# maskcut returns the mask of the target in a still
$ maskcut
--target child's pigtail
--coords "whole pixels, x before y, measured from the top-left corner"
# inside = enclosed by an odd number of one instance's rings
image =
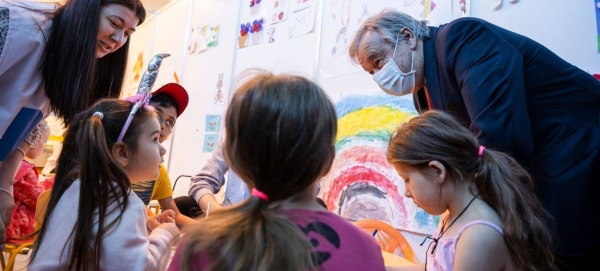
[[[124,186],[122,182],[114,182],[115,176],[127,179],[126,175],[115,161],[107,142],[109,140],[116,140],[107,138],[103,123],[104,113],[96,111],[88,119],[84,120],[77,136],[80,148],[80,193],[78,215],[80,223],[76,224],[75,235],[71,257],[70,268],[81,270],[99,270],[99,262],[101,250],[101,241],[104,236],[120,218],[121,214],[114,221],[105,221],[106,217],[116,209],[107,209],[115,201],[120,214],[127,208],[128,198],[123,196],[123,191],[127,191],[129,187]],[[98,220],[99,230],[95,237],[89,240],[76,237],[94,236],[93,232],[96,227],[91,227],[96,216]],[[81,247],[88,247],[87,251],[81,251]],[[94,195],[91,199],[88,195]],[[99,201],[107,201],[105,203]]]
[[[549,249],[538,249],[551,247],[550,235],[543,218],[549,218],[536,196],[533,181],[527,171],[520,166],[518,162],[506,154],[488,149],[483,150],[480,146],[479,167],[474,177],[475,183],[482,197],[499,215],[503,223],[504,238],[517,267],[522,270],[555,270],[553,255]]]
[[[205,253],[211,261],[212,266],[211,270],[316,270],[317,259],[310,253],[313,249],[298,225],[280,214],[279,203],[269,204],[256,196],[252,196],[243,203],[234,207],[212,212],[209,219],[205,219],[190,229],[188,233],[190,237],[186,245],[182,259],[182,271],[194,270],[194,264],[200,252]]]

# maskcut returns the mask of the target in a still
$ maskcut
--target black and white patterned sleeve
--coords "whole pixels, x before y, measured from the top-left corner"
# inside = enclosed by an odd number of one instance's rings
[[[6,40],[9,28],[9,24],[10,12],[8,8],[0,8],[0,55],[2,54],[3,50]]]

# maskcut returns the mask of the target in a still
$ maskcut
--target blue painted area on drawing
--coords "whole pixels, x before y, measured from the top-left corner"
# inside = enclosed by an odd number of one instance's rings
[[[413,100],[408,97],[401,97],[384,94],[382,95],[352,95],[342,99],[335,105],[337,117],[340,118],[351,112],[365,108],[376,106],[385,106],[405,112],[417,114],[417,111],[415,110]]]
[[[596,15],[596,23],[597,27],[598,41],[598,50],[600,53],[600,1],[595,1],[596,9],[595,7]]]
[[[416,213],[414,218],[420,228],[426,228],[429,224],[431,216],[424,211],[424,210],[419,208]]]
[[[377,131],[375,132],[363,132],[355,135],[351,137],[346,137],[340,140],[336,141],[336,150],[338,151],[343,149],[348,146],[363,145],[376,145],[381,148],[387,148],[388,141],[390,136],[391,132],[387,131]]]

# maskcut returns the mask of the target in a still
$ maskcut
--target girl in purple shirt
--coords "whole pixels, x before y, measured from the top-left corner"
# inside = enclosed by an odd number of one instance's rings
[[[247,81],[237,89],[226,113],[226,135],[224,153],[226,162],[250,188],[252,197],[237,205],[214,212],[190,228],[186,238],[179,246],[169,270],[298,270],[385,270],[380,247],[369,234],[336,215],[329,212],[316,202],[314,193],[317,180],[328,172],[335,155],[335,140],[337,125],[335,109],[323,91],[314,83],[307,79],[297,76],[260,73]]]

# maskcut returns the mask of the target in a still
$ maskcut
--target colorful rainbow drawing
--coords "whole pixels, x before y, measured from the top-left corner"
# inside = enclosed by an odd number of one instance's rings
[[[600,1],[596,0],[595,1],[595,6],[596,21],[597,31],[598,37],[597,35],[598,41],[598,50],[600,53]]]
[[[434,9],[436,7],[436,3],[431,0],[422,0],[421,3],[424,7],[424,9],[420,16],[423,18],[427,18]]]
[[[439,217],[429,215],[415,205],[411,199],[404,196],[404,182],[395,171],[392,165],[387,162],[386,151],[390,135],[399,125],[417,115],[412,100],[405,97],[396,97],[387,95],[373,96],[354,95],[343,99],[336,104],[336,111],[338,118],[338,132],[336,140],[336,156],[329,174],[322,178],[320,196],[326,203],[330,210],[350,220],[373,219],[384,221],[399,229],[422,233],[432,233],[438,225]]]

